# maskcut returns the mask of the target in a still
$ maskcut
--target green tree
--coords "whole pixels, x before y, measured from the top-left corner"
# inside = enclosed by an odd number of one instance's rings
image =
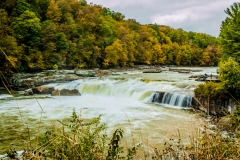
[[[235,59],[231,57],[226,61],[221,61],[219,65],[220,69],[219,71],[221,76],[220,77],[221,80],[223,84],[223,87],[233,96],[237,99],[239,99],[240,97],[240,91],[239,93],[240,87],[240,67],[238,62],[234,60]]]
[[[13,21],[13,28],[15,35],[15,36],[19,42],[28,46],[36,46],[38,43],[40,39],[41,27],[40,19],[38,18],[37,17],[34,12],[32,12],[27,10]]]
[[[33,10],[30,4],[25,1],[27,0],[17,0],[15,6],[13,10],[13,14],[11,14],[15,17],[18,17],[26,11],[26,10],[33,11]]]
[[[59,22],[61,19],[62,14],[61,10],[58,5],[55,1],[56,0],[50,0],[50,3],[47,10],[46,16],[48,20],[52,20],[54,22]]]
[[[55,39],[56,39],[57,51],[61,53],[62,54],[66,53],[66,52],[69,47],[69,45],[66,35],[62,32],[58,33],[57,32]]]
[[[153,46],[152,53],[153,54],[152,57],[152,64],[165,64],[166,62],[166,56],[162,51],[160,44],[157,44]]]
[[[120,40],[118,39],[110,46],[106,47],[105,51],[107,54],[106,53],[106,58],[104,62],[106,66],[111,65],[116,66],[120,64],[120,65],[124,66],[126,63],[128,59],[127,57],[127,53],[125,52],[124,51]]]
[[[226,57],[230,57],[228,56],[234,57],[237,62],[240,62],[240,3],[238,2],[239,3],[235,3],[225,10],[225,12],[228,16],[222,23],[220,34],[220,39],[223,52],[223,53],[225,56]]]
[[[87,1],[85,0],[80,0],[81,6],[86,6],[87,5]]]
[[[13,32],[10,26],[10,21],[7,13],[4,9],[0,9],[0,70],[8,74],[13,72],[11,71],[17,71],[13,68],[17,68],[20,67],[20,62],[22,55],[22,53],[23,51],[21,46],[18,46],[16,39],[12,36],[11,35]]]
[[[208,51],[206,50],[202,53],[201,64],[202,65],[208,65],[210,62],[210,56]]]
[[[16,57],[12,56],[18,67],[21,61],[22,66],[27,66],[31,68],[35,68],[50,69],[56,63],[60,68],[67,67],[75,68],[82,67],[86,68],[108,66],[108,67],[121,66],[133,66],[136,64],[159,64],[196,65],[208,65],[217,64],[221,55],[218,48],[218,39],[212,36],[203,33],[187,32],[181,29],[175,29],[168,26],[153,24],[142,25],[133,19],[124,20],[125,18],[124,14],[113,11],[100,5],[87,4],[87,0],[5,0],[0,2],[0,7],[6,10],[8,16],[3,16],[8,22],[2,19],[4,29],[0,28],[2,33],[1,45],[10,48],[10,43],[18,52],[13,52]],[[234,18],[228,18],[228,22],[234,23]],[[22,58],[17,56],[21,54],[24,50]],[[10,55],[10,51],[3,50]],[[238,32],[234,33],[237,37]]]
[[[190,65],[191,63],[192,55],[192,51],[190,45],[184,45],[180,47],[181,53],[182,53],[181,64],[184,65]]]

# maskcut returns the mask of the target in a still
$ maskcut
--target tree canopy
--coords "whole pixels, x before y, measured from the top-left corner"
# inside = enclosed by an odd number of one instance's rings
[[[224,55],[221,61],[220,66],[220,73],[223,86],[228,92],[232,96],[236,99],[240,99],[240,93],[239,95],[240,85],[240,64],[239,66],[240,60],[240,3],[233,3],[230,7],[225,10],[225,12],[228,16],[227,17],[222,23],[220,34],[221,47]]]
[[[16,0],[14,1],[1,1],[0,4],[0,36],[6,39],[0,38],[0,47],[5,53],[14,63],[16,68],[20,70],[27,70],[52,69],[54,65],[58,65],[59,69],[64,68],[74,69],[75,68],[90,68],[99,67],[103,68],[112,67],[125,67],[144,64],[151,65],[200,65],[204,66],[211,65],[217,65],[221,56],[219,48],[219,43],[217,38],[203,33],[187,32],[181,29],[174,29],[170,27],[154,24],[148,24],[142,25],[134,19],[125,19],[124,14],[112,11],[111,9],[95,4],[87,4],[86,0],[22,0]],[[1,51],[0,67],[11,69],[9,61]]]
[[[225,10],[225,13],[228,15],[226,19],[222,23],[220,35],[221,44],[224,55],[225,58],[232,57],[238,62],[240,62],[240,3],[233,3],[230,7]]]

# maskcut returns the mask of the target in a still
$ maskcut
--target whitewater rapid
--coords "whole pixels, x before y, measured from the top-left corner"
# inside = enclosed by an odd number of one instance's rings
[[[81,94],[81,96],[63,97],[64,96],[54,97],[47,95],[45,96],[49,98],[14,100],[0,100],[1,131],[0,133],[7,134],[7,131],[12,124],[7,122],[13,120],[19,123],[23,123],[20,117],[20,113],[25,124],[29,124],[30,129],[32,133],[37,132],[36,127],[39,123],[40,116],[43,129],[40,131],[44,132],[44,125],[50,125],[50,121],[55,120],[60,120],[71,117],[73,109],[84,119],[93,118],[101,115],[101,121],[107,123],[109,127],[113,129],[119,127],[123,128],[127,134],[132,130],[137,134],[141,131],[141,136],[148,136],[146,138],[153,143],[160,142],[171,134],[176,132],[180,127],[182,135],[187,135],[194,124],[192,123],[197,121],[194,114],[189,110],[181,110],[192,107],[187,104],[191,101],[189,97],[192,97],[194,88],[200,83],[189,79],[189,74],[170,73],[150,74],[143,74],[139,72],[121,74],[120,72],[115,75],[111,75],[107,77],[95,78],[86,78],[71,82],[59,84],[47,84],[58,89],[77,89]],[[2,142],[8,147],[9,142],[6,138]],[[162,95],[162,98],[156,98],[159,91]],[[12,144],[20,144],[24,142],[17,141]],[[0,149],[5,147],[0,145]],[[16,132],[19,130],[16,126]]]

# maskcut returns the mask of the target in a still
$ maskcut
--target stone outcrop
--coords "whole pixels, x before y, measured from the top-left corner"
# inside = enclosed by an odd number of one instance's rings
[[[78,70],[74,72],[76,73],[75,74],[80,76],[87,77],[95,77],[96,75],[96,71],[90,70]]]
[[[77,96],[81,95],[78,90],[74,89],[74,90],[63,89],[61,90],[56,90],[52,91],[51,95],[54,96]]]
[[[143,73],[161,73],[162,72],[161,69],[147,69],[143,70]]]
[[[54,89],[54,87],[48,86],[38,86],[40,87],[36,87],[32,88],[32,92],[35,94],[51,94]]]
[[[26,90],[24,93],[25,96],[33,95],[33,93],[32,89],[28,89],[30,90]]]
[[[162,103],[163,95],[164,97],[165,92],[156,92],[153,97],[151,101],[151,102],[158,103]]]
[[[210,81],[219,82],[221,81],[217,78],[219,78],[219,74],[212,74],[212,76],[208,75],[207,76],[203,75],[193,75],[188,78],[195,78],[195,81]]]
[[[192,75],[188,78],[199,78],[199,75]]]
[[[169,68],[169,71],[181,73],[190,73],[191,71],[191,69],[187,69],[177,68]]]
[[[215,100],[209,99],[202,97],[195,97],[194,99],[193,108],[200,110],[206,113],[206,114],[213,115],[219,117],[221,117],[233,112],[237,107],[235,102],[231,100]]]
[[[36,86],[40,86],[51,83],[59,83],[66,82],[70,81],[77,80],[83,77],[93,77],[98,76],[98,72],[101,72],[98,70],[76,70],[78,71],[72,70],[61,70],[57,71],[53,70],[48,70],[43,72],[37,73],[14,73],[12,77],[8,78],[8,81],[12,88],[12,89],[17,90],[21,90],[23,91],[29,88],[35,87]]]
[[[111,74],[111,71],[109,70],[98,70],[100,71],[96,72],[96,75],[99,77],[105,76]]]

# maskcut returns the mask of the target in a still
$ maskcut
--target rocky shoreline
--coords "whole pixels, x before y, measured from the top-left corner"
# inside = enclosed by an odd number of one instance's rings
[[[93,77],[100,76],[105,74],[109,74],[105,71],[93,70],[76,70],[78,71],[70,70],[61,70],[57,71],[53,70],[48,70],[43,72],[37,73],[17,73],[13,74],[9,79],[8,77],[8,82],[13,90],[21,91],[38,86],[47,85],[45,84],[54,83],[59,83],[68,82],[86,77]]]
[[[200,72],[203,70],[191,68],[186,68],[159,66],[144,66],[139,65],[131,68],[111,69],[105,70],[101,70],[97,68],[95,69],[83,70],[47,70],[42,72],[36,73],[16,73],[11,76],[12,77],[7,78],[7,80],[12,90],[23,91],[25,90],[33,87],[45,85],[51,83],[58,83],[69,82],[75,80],[76,80],[87,77],[99,77],[107,75],[112,73],[116,71],[119,72],[129,71],[133,71],[137,70],[142,72],[143,73],[151,73],[172,72],[177,72],[181,74],[188,74],[193,73]],[[208,80],[208,79],[213,81],[217,80],[218,75],[212,75],[211,79],[209,79],[210,77],[206,79],[203,78],[203,75],[197,75],[193,74],[195,75],[189,76],[189,79],[194,79],[197,81],[203,81]]]

